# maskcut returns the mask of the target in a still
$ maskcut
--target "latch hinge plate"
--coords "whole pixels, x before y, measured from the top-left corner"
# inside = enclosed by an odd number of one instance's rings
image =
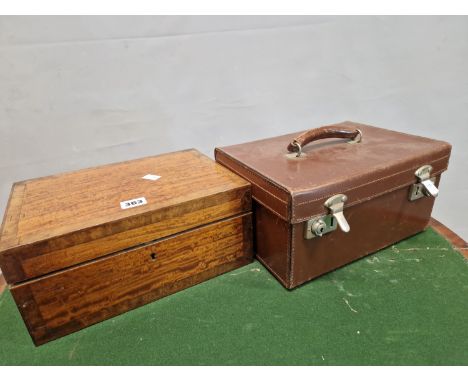
[[[424,165],[415,171],[415,175],[418,179],[420,181],[410,187],[409,198],[410,202],[427,196],[437,197],[439,191],[435,185],[436,177],[431,177],[432,166],[428,165]]]

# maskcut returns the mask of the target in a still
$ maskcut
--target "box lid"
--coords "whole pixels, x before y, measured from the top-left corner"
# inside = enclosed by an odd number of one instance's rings
[[[250,184],[194,149],[172,153],[19,182],[13,185],[0,233],[0,265],[8,282],[13,283],[38,276],[107,254],[134,246],[250,210]]]
[[[447,168],[451,147],[449,143],[352,122],[344,122],[321,129],[322,137],[348,136],[356,138],[352,141],[341,139],[322,139],[311,142],[302,146],[302,153],[298,158],[296,152],[291,152],[287,149],[298,151],[298,147],[293,142],[301,136],[300,140],[304,143],[305,132],[289,134],[277,137],[215,149],[215,156],[217,161],[252,182],[252,197],[283,219],[293,223],[298,223],[320,214],[329,213],[323,202],[335,194],[345,194],[347,198],[344,208],[370,199],[416,182],[415,171],[423,165],[432,165],[431,177],[439,174]],[[360,135],[362,139],[359,143],[354,142]],[[308,131],[308,135],[313,135],[314,131]]]

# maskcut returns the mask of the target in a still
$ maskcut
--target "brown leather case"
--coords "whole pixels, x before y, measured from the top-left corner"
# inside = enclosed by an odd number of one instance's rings
[[[438,187],[441,173],[447,169],[452,145],[444,142],[351,122],[344,122],[311,130],[222,148],[215,148],[216,161],[251,182],[255,219],[255,244],[258,259],[273,273],[286,288],[293,288],[305,282],[412,235],[424,230],[429,221],[434,202],[434,198],[422,183],[426,178]],[[325,216],[336,226],[336,214],[323,204],[335,195],[345,195],[343,214],[350,227],[350,232],[344,232],[340,227],[319,237],[320,229],[314,233],[310,224]],[[421,179],[414,173],[424,165],[432,166]]]

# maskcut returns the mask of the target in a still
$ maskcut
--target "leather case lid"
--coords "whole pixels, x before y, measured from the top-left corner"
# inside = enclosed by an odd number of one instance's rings
[[[338,139],[329,139],[312,142],[302,148],[303,155],[298,158],[287,150],[288,145],[300,132],[262,140],[216,149],[215,154],[217,161],[248,179],[252,184],[252,197],[282,218],[296,224],[328,211],[323,204],[330,196],[341,193],[349,196],[345,208],[417,182],[414,171],[425,164],[433,165],[432,175],[437,175],[446,170],[451,150],[451,145],[441,141],[351,122],[345,122],[335,125],[362,130],[362,142],[350,144],[348,140]]]

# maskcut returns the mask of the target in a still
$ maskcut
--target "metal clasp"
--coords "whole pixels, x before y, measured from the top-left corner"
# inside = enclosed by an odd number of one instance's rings
[[[419,199],[425,196],[437,197],[439,192],[438,188],[435,186],[435,182],[436,178],[431,176],[432,166],[428,165],[424,165],[415,171],[415,176],[418,178],[419,182],[411,186],[409,196],[409,200],[412,201]]]
[[[351,143],[350,144],[356,143],[360,143],[362,141],[362,137],[363,135],[361,130],[360,129],[356,129],[356,130],[358,133],[355,138],[354,138],[347,143]]]
[[[350,232],[350,227],[343,213],[344,204],[347,200],[347,196],[343,194],[338,194],[331,197],[325,201],[324,206],[330,210],[331,214],[321,216],[308,220],[305,225],[304,235],[305,239],[310,239],[314,237],[320,237],[327,233],[334,231],[339,226],[343,232]]]
[[[302,153],[302,147],[300,143],[298,141],[294,140],[293,139],[292,145],[296,147],[297,147],[297,152],[296,157],[300,157]]]
[[[350,232],[350,227],[343,213],[344,204],[347,200],[347,196],[343,194],[337,194],[328,199],[324,204],[330,210],[332,214],[337,220],[338,224],[343,232]]]

